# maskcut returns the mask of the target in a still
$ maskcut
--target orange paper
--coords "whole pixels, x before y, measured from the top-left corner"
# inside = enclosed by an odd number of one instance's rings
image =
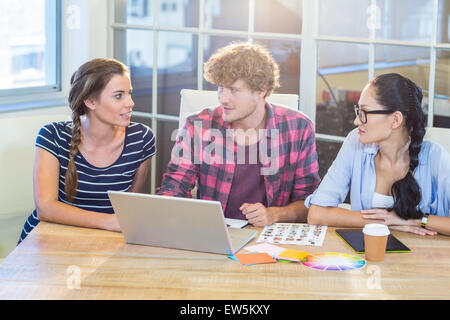
[[[265,253],[250,253],[246,254],[235,254],[235,258],[242,264],[245,265],[254,264],[275,263],[276,261],[269,254]]]

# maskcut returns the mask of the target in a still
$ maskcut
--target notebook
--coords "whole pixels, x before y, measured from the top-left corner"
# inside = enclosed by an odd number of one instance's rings
[[[336,229],[336,233],[357,253],[365,253],[364,246],[364,234],[362,233],[362,229]],[[387,245],[386,249],[386,253],[393,253],[410,252],[411,250],[399,240],[394,236],[391,233],[388,237]]]
[[[108,195],[127,243],[206,252],[231,255],[237,252],[257,234],[257,230],[245,229],[227,228],[222,209],[221,203],[217,201],[202,200],[143,194],[127,192],[108,191]]]

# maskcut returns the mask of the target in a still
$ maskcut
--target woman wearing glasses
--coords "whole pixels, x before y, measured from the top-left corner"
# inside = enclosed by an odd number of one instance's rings
[[[416,233],[422,235],[434,235],[438,233],[450,235],[450,156],[443,147],[436,143],[422,140],[425,134],[425,117],[421,106],[422,98],[422,91],[414,82],[398,74],[392,73],[378,76],[367,84],[360,97],[359,105],[355,106],[355,118],[354,123],[357,127],[347,137],[335,160],[317,190],[305,200],[305,204],[309,208],[308,223],[313,224],[344,227],[362,227],[368,223],[384,223],[392,229]],[[350,188],[351,210],[338,207],[345,199]]]

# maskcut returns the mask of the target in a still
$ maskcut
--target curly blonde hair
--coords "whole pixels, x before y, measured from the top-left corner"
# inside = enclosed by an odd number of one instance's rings
[[[228,87],[236,81],[240,79],[244,80],[253,91],[262,91],[267,89],[266,98],[279,87],[279,78],[280,74],[279,67],[270,53],[266,48],[258,44],[254,44],[243,42],[233,42],[215,52],[205,64],[204,73],[204,77],[207,81],[220,86]]]

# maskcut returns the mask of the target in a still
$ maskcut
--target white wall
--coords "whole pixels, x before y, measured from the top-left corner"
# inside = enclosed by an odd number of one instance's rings
[[[93,58],[103,57],[107,57],[108,13],[108,0],[65,0],[63,3],[62,46],[63,74],[62,76],[63,92],[67,94],[69,89],[69,81],[72,74],[81,64]],[[78,24],[76,11],[78,7],[80,12]]]
[[[70,115],[70,111],[68,107],[64,102],[67,98],[70,87],[70,78],[72,74],[82,63],[93,58],[107,56],[108,32],[108,0],[62,0],[62,73],[61,77],[62,85],[62,91],[54,94],[41,95],[37,95],[33,97],[16,97],[9,99],[8,103],[29,102],[48,99],[60,99],[61,105],[50,104],[41,108],[20,111],[0,113],[0,118],[31,117],[43,115],[47,115],[50,123],[56,115],[66,114]],[[20,212],[22,213],[0,214],[0,261],[13,250],[17,242],[22,227],[26,217],[32,212]],[[9,183],[5,181],[0,181],[0,183]],[[32,179],[31,175],[30,177],[20,177]],[[34,160],[30,158],[30,163]],[[34,136],[29,139],[35,139]]]

